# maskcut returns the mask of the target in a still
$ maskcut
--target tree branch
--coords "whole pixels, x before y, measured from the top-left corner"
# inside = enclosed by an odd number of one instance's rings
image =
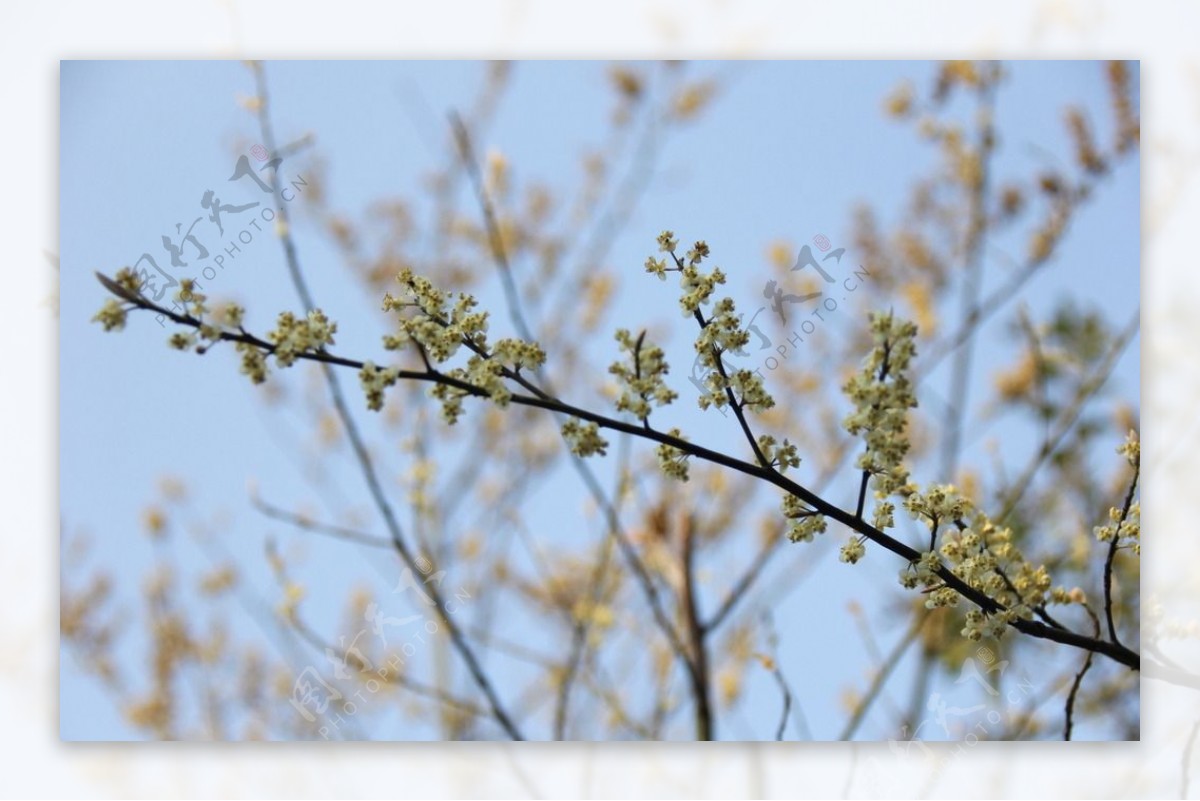
[[[908,562],[917,562],[921,556],[919,552],[769,467],[750,463],[654,429],[650,429],[615,419],[551,398],[513,393],[509,402],[567,415],[595,424],[602,429],[631,435],[670,446],[690,456],[757,478],[797,497],[820,514],[844,525]],[[1139,669],[1140,655],[1126,647],[1032,621],[1019,619],[1009,625],[1027,635],[1101,653],[1133,669]],[[979,590],[969,585],[947,568],[941,565],[936,572],[946,585],[988,613],[1003,611],[1002,605]],[[97,274],[103,284],[120,297],[140,308],[158,312],[183,325],[198,329],[202,322],[193,317],[172,312],[140,296],[128,293],[107,277]],[[397,370],[397,378],[441,384],[453,387],[468,395],[487,398],[487,391],[434,370],[417,371]],[[298,353],[296,358],[361,369],[363,362],[319,351]],[[269,354],[276,350],[273,345],[247,333],[222,331],[219,339],[251,344]]]

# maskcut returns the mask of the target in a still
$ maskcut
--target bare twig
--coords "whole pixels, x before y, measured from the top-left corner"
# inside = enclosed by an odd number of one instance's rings
[[[780,719],[775,736],[775,741],[782,741],[784,737],[787,722],[792,705],[792,693],[786,681],[777,666],[775,666],[772,673],[783,696],[783,707],[781,711]]]
[[[1068,742],[1071,738],[1073,727],[1073,714],[1077,695],[1084,677],[1092,666],[1094,656],[1094,652],[1088,652],[1080,671],[1076,674],[1066,701],[1064,731],[1063,739]],[[1100,635],[1100,627],[1098,618],[1086,605],[1084,608],[1092,620],[1096,637]]]
[[[1080,417],[1089,399],[1104,386],[1125,349],[1140,329],[1140,312],[1136,312],[1113,342],[1106,357],[1081,384],[1071,405],[1060,415],[1058,424],[1024,469],[1005,497],[1001,512],[996,519],[1000,523],[1004,522],[1020,502],[1042,465],[1059,447]]]
[[[419,565],[404,535],[394,511],[384,492],[363,437],[349,409],[336,374],[325,361],[322,365],[335,409],[342,423],[370,493],[386,525],[398,555],[410,570],[419,571]],[[440,589],[434,585],[427,585],[427,591],[450,638],[476,684],[487,699],[497,721],[512,739],[523,739],[462,632],[447,610]],[[311,311],[315,305],[302,273],[285,202],[276,202],[280,236],[288,269],[295,287],[307,311]],[[266,147],[270,153],[275,151],[275,141],[270,119],[270,108],[264,69],[260,62],[253,62],[257,85],[259,121]],[[279,177],[276,169],[272,172],[271,185],[275,196],[279,195]]]
[[[708,741],[715,738],[715,723],[712,712],[711,692],[705,631],[701,621],[695,584],[695,565],[696,537],[695,524],[690,514],[683,515],[681,536],[683,579],[683,593],[682,602],[689,640],[691,660],[693,665],[691,673],[693,696],[695,703],[695,728],[697,740]]]
[[[344,665],[372,680],[385,684],[405,688],[421,696],[455,708],[476,717],[491,718],[490,710],[415,680],[399,671],[386,672],[372,669],[357,658],[353,652],[325,641],[310,627],[297,617],[292,622],[292,627],[304,641],[320,653],[331,653],[338,657]]]
[[[961,290],[961,310],[964,328],[978,307],[982,281],[984,246],[988,229],[987,222],[987,199],[990,183],[991,161],[995,146],[994,115],[995,94],[993,88],[997,75],[993,74],[980,82],[978,90],[979,100],[979,132],[974,156],[978,171],[978,177],[970,188],[968,219],[964,250],[965,274]],[[955,348],[950,387],[951,413],[945,427],[946,434],[941,453],[941,474],[952,481],[960,454],[962,426],[966,412],[968,397],[968,382],[975,341],[974,337],[969,337]]]
[[[861,702],[857,704],[854,713],[847,722],[839,736],[839,740],[846,741],[852,738],[863,720],[905,652],[917,638],[928,617],[928,613],[922,613],[913,621],[908,630],[878,666],[871,684]]]
[[[301,514],[294,513],[272,505],[254,495],[251,499],[252,505],[267,517],[284,522],[296,528],[341,540],[380,549],[391,550],[395,546],[389,539],[373,535],[346,527],[315,521]]]

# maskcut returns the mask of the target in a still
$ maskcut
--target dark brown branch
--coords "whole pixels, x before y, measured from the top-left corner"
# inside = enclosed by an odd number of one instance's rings
[[[862,520],[871,474],[869,469],[865,468],[862,471],[855,516]],[[886,380],[889,368],[891,342],[884,342],[883,347],[883,356],[877,381],[882,383]],[[873,404],[873,410],[879,410],[879,403]]]
[[[782,694],[783,698],[783,707],[781,711],[781,716],[777,728],[775,736],[775,741],[782,741],[784,737],[787,722],[791,709],[793,700],[791,691],[779,668],[776,664],[771,671]]]
[[[1095,653],[1089,651],[1081,668],[1074,678],[1065,706],[1064,741],[1069,741],[1072,737],[1074,708],[1078,692],[1084,677],[1092,666]],[[1099,637],[1100,633],[1099,620],[1091,610],[1085,606],[1086,610],[1091,618],[1093,623],[1095,636]]]
[[[728,402],[742,431],[750,446],[758,463],[765,468],[770,468],[770,463],[766,458],[750,428],[744,413],[743,403],[736,398],[732,388],[728,384],[728,377],[722,361],[722,351],[715,347],[711,347],[711,354],[715,364],[715,369],[722,380]],[[694,311],[694,317],[702,330],[708,326],[709,322],[705,319],[701,310],[697,307]],[[682,261],[672,249],[669,253],[681,272],[685,267]]]
[[[685,515],[682,521],[681,539],[683,576],[683,594],[682,601],[688,634],[692,666],[691,675],[695,722],[696,740],[709,741],[714,739],[715,731],[711,698],[711,688],[705,630],[701,621],[695,584],[696,578],[695,554],[696,550],[696,534],[694,521],[690,515]]]
[[[1124,500],[1119,521],[1117,521],[1113,537],[1108,550],[1104,566],[1103,574],[1104,608],[1109,637],[1114,644],[1119,644],[1113,614],[1112,583],[1113,567],[1120,540],[1120,529],[1127,519],[1136,490],[1140,474],[1140,458],[1134,468],[1134,473]]]

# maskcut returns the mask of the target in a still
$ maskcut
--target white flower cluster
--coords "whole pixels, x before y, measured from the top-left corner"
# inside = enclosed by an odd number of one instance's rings
[[[884,530],[894,526],[894,515],[895,509],[894,504],[889,501],[877,500],[873,510],[872,525],[879,530]]]
[[[862,537],[854,537],[842,546],[839,553],[839,560],[849,564],[856,564],[865,554],[865,545]]]
[[[562,433],[572,452],[581,457],[586,457],[596,454],[604,456],[609,443],[600,436],[597,422],[582,422],[571,418],[563,424]]]
[[[1053,588],[1050,592],[1049,602],[1058,605],[1078,604],[1082,605],[1086,603],[1086,594],[1081,587],[1075,587],[1069,590],[1064,587],[1059,586]]]
[[[910,492],[903,502],[904,507],[914,519],[925,518],[932,525],[943,523],[952,523],[965,517],[972,509],[971,503],[959,493],[955,485],[942,485],[934,484],[926,492],[914,491]]]
[[[399,330],[397,334],[384,336],[384,347],[390,350],[402,349],[409,341],[416,342],[433,361],[440,363],[450,359],[467,341],[486,348],[487,313],[473,311],[478,302],[471,296],[463,293],[458,294],[452,309],[447,310],[447,295],[425,278],[415,274],[407,267],[397,275],[397,280],[404,289],[405,298],[397,298],[388,293],[383,298],[383,311],[400,311],[413,310],[412,314],[399,316]]]
[[[660,444],[656,450],[660,468],[667,476],[684,482],[688,480],[689,476],[687,460],[687,454],[677,448],[667,444]],[[682,433],[677,427],[668,432],[669,436],[679,439],[683,439]]]
[[[1131,502],[1128,512],[1124,513],[1121,508],[1111,507],[1108,512],[1109,523],[1094,528],[1094,533],[1097,539],[1102,542],[1112,542],[1115,538],[1121,546],[1129,546],[1134,553],[1140,555],[1140,502]]]
[[[524,369],[537,370],[545,363],[546,355],[540,346],[535,343],[527,342],[519,339],[505,338],[497,341],[491,350],[491,358],[505,365],[510,365],[516,370]]]
[[[384,393],[384,389],[395,384],[398,378],[398,370],[394,368],[379,368],[372,362],[366,361],[358,374],[363,390],[366,395],[368,408],[375,411],[382,409]]]
[[[127,319],[128,305],[110,296],[91,320],[101,324],[106,332],[123,330]],[[115,277],[115,283],[129,295],[140,295],[140,279],[131,268],[126,267],[119,270]]]
[[[805,506],[802,500],[792,494],[786,494],[783,499],[781,506],[782,513],[789,521],[788,537],[791,542],[811,542],[816,534],[823,533],[827,527],[826,519],[816,511]]]
[[[727,297],[715,302],[712,315],[696,339],[695,348],[701,359],[701,365],[714,371],[718,365],[715,354],[740,351],[749,341],[749,332],[741,327],[740,317],[736,313],[734,301]]]
[[[265,382],[268,373],[266,356],[261,349],[251,344],[239,341],[236,346],[237,352],[241,354],[240,372],[249,377],[254,384],[261,384]]]
[[[924,551],[916,561],[909,564],[900,574],[900,582],[906,589],[913,589],[921,585],[934,586],[942,581],[936,571],[942,567],[941,561],[936,552]]]
[[[1051,600],[1065,603],[1082,601],[1082,592],[1060,590],[1050,593],[1051,579],[1046,567],[1030,563],[1013,543],[1011,529],[996,526],[982,513],[972,509],[969,503],[956,495],[951,488],[937,487],[922,496],[917,515],[962,521],[969,516],[972,525],[960,529],[955,528],[946,536],[938,552],[926,552],[900,574],[901,584],[910,589],[921,585],[931,590],[925,605],[930,608],[957,605],[958,593],[944,584],[937,571],[944,556],[949,571],[970,586],[996,601],[1003,609],[988,615],[977,609],[968,613],[962,634],[969,639],[978,640],[984,636],[999,638],[1013,621],[1032,618],[1033,610]]]
[[[1127,510],[1111,506],[1108,512],[1108,523],[1094,528],[1094,534],[1099,541],[1109,543],[1116,542],[1118,546],[1127,547],[1140,557],[1140,501],[1131,501]],[[1131,430],[1124,443],[1117,448],[1117,452],[1124,457],[1135,471],[1134,486],[1130,489],[1131,494],[1136,488],[1137,475],[1140,468],[1140,443],[1137,433]]]
[[[108,298],[100,309],[92,319],[93,322],[100,322],[106,332],[124,329],[127,317],[127,310],[124,304],[113,298]]]
[[[449,425],[454,425],[463,413],[463,400],[468,393],[461,389],[442,383],[436,383],[430,391],[430,396],[442,403],[442,419]],[[456,372],[462,373],[461,369]]]
[[[702,306],[707,304],[715,290],[717,285],[725,283],[726,278],[724,274],[719,268],[715,268],[709,273],[702,272],[699,267],[700,258],[694,261],[686,262],[680,270],[680,287],[683,293],[679,301],[681,309],[685,316],[691,316]],[[707,253],[707,247],[703,252]],[[698,246],[704,243],[697,243]]]
[[[762,378],[757,372],[743,369],[728,374],[721,359],[723,353],[740,351],[749,341],[749,332],[743,329],[732,299],[727,297],[716,302],[710,318],[705,320],[701,313],[701,330],[694,344],[698,357],[698,367],[705,370],[705,392],[697,399],[702,410],[714,406],[722,408],[730,402],[727,390],[733,390],[738,405],[761,412],[774,406],[774,401],[763,385]],[[646,263],[646,270],[664,280],[667,272],[678,272],[680,276],[680,307],[686,316],[700,315],[700,309],[711,301],[717,286],[725,283],[726,277],[718,267],[707,273],[701,270],[701,264],[711,253],[704,241],[697,241],[681,260],[675,253],[679,241],[671,231],[664,231],[658,238],[660,251],[668,253],[674,266],[669,266],[665,259],[650,257]]]
[[[191,278],[180,281],[180,289],[175,293],[174,301],[183,309],[183,313],[200,321],[199,328],[183,332],[175,332],[168,338],[168,345],[179,350],[188,350],[193,349],[198,353],[204,353],[211,344],[220,340],[223,328],[232,328],[240,326],[244,311],[238,304],[227,304],[216,317],[210,315],[210,310],[206,304],[207,296],[196,291],[194,282]]]
[[[333,335],[337,330],[337,324],[330,321],[321,310],[316,309],[309,312],[306,318],[299,318],[290,312],[282,312],[277,319],[276,328],[266,334],[266,338],[275,346],[274,355],[276,365],[282,368],[291,366],[300,354],[319,351],[326,346],[334,343]]]
[[[764,410],[774,406],[774,400],[767,392],[758,373],[743,368],[726,375],[721,359],[723,353],[740,350],[749,342],[749,332],[741,328],[732,298],[723,298],[715,304],[713,315],[703,327],[695,342],[699,365],[707,372],[705,382],[706,391],[697,400],[702,410],[712,406],[723,408],[728,402],[727,389],[733,389],[740,403],[754,410]]]
[[[683,294],[680,299],[680,306],[685,316],[691,316],[702,306],[708,303],[717,285],[725,283],[725,276],[719,268],[715,268],[709,273],[705,273],[700,270],[700,264],[710,253],[709,248],[705,242],[697,241],[682,260],[675,253],[679,241],[671,231],[664,231],[659,236],[657,241],[661,252],[669,253],[675,266],[670,266],[662,259],[651,257],[646,262],[646,271],[656,275],[661,279],[665,279],[667,272],[680,272],[680,284]]]
[[[1125,457],[1132,467],[1138,468],[1140,464],[1140,441],[1137,432],[1130,430],[1127,435],[1125,442],[1117,448],[1117,452]]]
[[[661,280],[665,281],[667,277],[666,273],[670,270],[665,259],[650,256],[645,263],[645,268],[646,272],[656,275]]]
[[[388,293],[383,300],[383,310],[398,312],[399,332],[384,337],[384,348],[397,351],[411,342],[416,344],[429,359],[440,364],[454,357],[462,347],[466,347],[473,352],[466,364],[445,371],[445,376],[479,389],[500,406],[508,405],[512,395],[505,382],[510,373],[526,369],[537,370],[545,361],[545,353],[537,344],[515,339],[500,339],[490,350],[487,339],[488,313],[474,311],[477,301],[470,295],[459,293],[450,308],[448,295],[435,287],[429,280],[405,268],[396,278],[404,289],[404,297],[398,298]],[[442,403],[442,416],[447,423],[454,424],[462,414],[462,399],[472,393],[466,389],[439,382],[431,389],[431,395]]]
[[[989,615],[985,615],[981,610],[976,609],[966,612],[964,626],[961,632],[962,636],[973,641],[979,641],[985,636],[995,639],[1000,639],[1007,630],[1010,623],[1016,620],[1018,616],[1011,610],[1006,610]]]
[[[206,304],[207,296],[197,292],[194,279],[184,279],[179,282],[179,289],[175,292],[174,300],[181,306],[183,314],[202,319],[208,311]]]
[[[227,303],[210,314],[205,294],[197,292],[194,279],[182,279],[173,298],[180,314],[194,318],[199,324],[195,329],[173,333],[168,339],[168,344],[175,349],[184,350],[194,349],[198,353],[204,353],[211,344],[221,339],[223,333],[228,330],[240,331],[244,319],[245,309],[234,303]],[[302,340],[315,347],[321,347],[318,343],[331,342],[336,325],[331,323],[318,311],[305,322],[292,319],[280,329],[288,329],[290,333],[285,334],[277,331],[286,342],[280,349],[282,360],[276,355],[282,367],[291,364]],[[257,346],[244,342],[237,342],[236,349],[242,356],[240,371],[249,376],[255,384],[264,383],[268,371],[265,353]],[[105,331],[122,330],[126,322],[129,305],[110,297],[92,320],[101,323]],[[130,295],[139,295],[141,290],[141,279],[131,268],[126,267],[118,271],[114,281],[119,288]],[[309,332],[306,336],[294,330],[299,326]]]
[[[908,480],[908,472],[901,464],[910,446],[905,431],[908,410],[917,406],[916,396],[905,372],[915,354],[916,326],[910,322],[897,319],[890,313],[872,313],[870,320],[874,346],[863,366],[842,388],[854,405],[854,410],[842,423],[850,435],[864,435],[866,449],[857,462],[858,468],[870,472],[877,499],[885,498],[905,486]]]
[[[780,472],[784,473],[789,468],[798,467],[800,463],[797,447],[785,438],[780,445],[772,435],[760,435],[757,439],[758,448],[770,464],[777,466]]]
[[[669,371],[662,349],[645,343],[645,332],[635,338],[625,328],[616,331],[616,339],[622,351],[630,355],[629,362],[614,362],[609,369],[609,373],[618,377],[622,384],[622,393],[617,402],[617,410],[630,412],[638,419],[645,421],[651,413],[651,399],[658,406],[669,405],[678,395],[665,384],[664,377]]]

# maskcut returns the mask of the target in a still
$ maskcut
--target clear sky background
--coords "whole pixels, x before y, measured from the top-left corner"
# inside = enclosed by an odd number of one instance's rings
[[[303,502],[313,490],[294,466],[293,422],[273,420],[227,352],[200,358],[167,349],[165,332],[147,315],[135,315],[122,335],[106,335],[89,319],[105,298],[91,272],[111,273],[150,250],[166,268],[159,237],[202,213],[198,198],[212,188],[228,203],[261,199],[250,187],[226,190],[236,153],[258,140],[256,119],[235,101],[254,92],[252,75],[241,62],[63,62],[61,78],[61,502],[64,533],[86,532],[97,545],[96,558],[124,579],[117,596],[131,608],[154,554],[139,519],[164,474],[187,478],[194,507],[225,533],[221,540],[252,582],[273,586],[262,559],[262,537],[274,530],[248,507],[248,481],[276,502]],[[749,62],[730,65],[695,65],[729,79],[710,113],[674,136],[652,186],[607,260],[625,276],[621,300],[602,330],[673,318],[673,288],[638,274],[658,232],[671,227],[685,240],[705,238],[730,278],[729,291],[742,307],[755,308],[767,268],[765,244],[780,238],[801,244],[819,232],[848,245],[851,208],[864,199],[893,221],[915,176],[927,171],[934,152],[881,114],[881,99],[905,77],[927,86],[935,66],[918,62]],[[329,204],[353,215],[399,187],[411,194],[438,154],[407,104],[419,92],[436,126],[450,108],[466,108],[485,72],[481,64],[452,62],[318,63],[268,63],[277,136],[282,144],[311,131],[327,164]],[[774,615],[782,635],[780,657],[794,684],[812,688],[803,709],[816,738],[835,737],[846,717],[836,694],[851,676],[860,680],[870,661],[842,609],[855,597],[870,611],[896,595],[897,560],[875,556],[851,570],[827,547],[813,551],[822,564]],[[521,181],[537,178],[558,186],[578,180],[581,150],[594,141],[611,109],[606,64],[534,62],[516,65],[512,84],[484,144],[506,154]],[[1025,297],[1036,317],[1068,295],[1120,327],[1139,304],[1139,172],[1135,161],[1120,168],[1079,216],[1054,268],[1035,278]],[[1107,135],[1103,73],[1095,63],[1015,63],[998,99],[998,128],[1007,133],[998,169],[1003,176],[1070,159],[1060,110],[1066,101],[1085,104],[1102,138]],[[325,240],[300,224],[297,240],[314,294],[340,326],[338,352],[376,354],[380,324]],[[213,297],[239,299],[251,308],[249,328],[261,331],[279,309],[298,308],[275,237],[258,233],[207,289]],[[61,733],[64,739],[120,739],[137,736],[93,680],[81,674],[64,649],[61,670]],[[579,514],[584,497],[574,476],[565,471],[531,500],[535,515],[547,522]],[[312,555],[330,554],[327,587],[315,589],[308,608],[342,597],[346,581],[372,568],[342,545]],[[778,697],[767,693],[751,696],[724,736],[770,736],[752,721],[777,719]],[[987,440],[999,440],[1014,466],[1033,443],[1009,435],[1002,420],[968,445],[966,462],[988,464]],[[981,387],[1012,351],[995,326],[982,335],[971,384]],[[1115,377],[1118,394],[1138,401],[1138,342],[1125,353]],[[736,442],[690,410],[678,419],[708,445]],[[681,368],[692,331],[679,324],[668,348]],[[350,497],[361,492],[350,469],[330,479]],[[815,641],[834,656],[824,661],[805,657]],[[376,735],[401,739],[429,734],[397,728]],[[271,641],[272,633],[247,619],[247,634]],[[483,292],[484,305],[500,310],[498,293]],[[684,401],[691,399],[679,368],[674,374]],[[494,332],[508,331],[504,315],[494,314]],[[145,644],[132,637],[125,647],[136,653]],[[885,650],[900,635],[880,636]],[[904,666],[894,686],[907,688]]]

